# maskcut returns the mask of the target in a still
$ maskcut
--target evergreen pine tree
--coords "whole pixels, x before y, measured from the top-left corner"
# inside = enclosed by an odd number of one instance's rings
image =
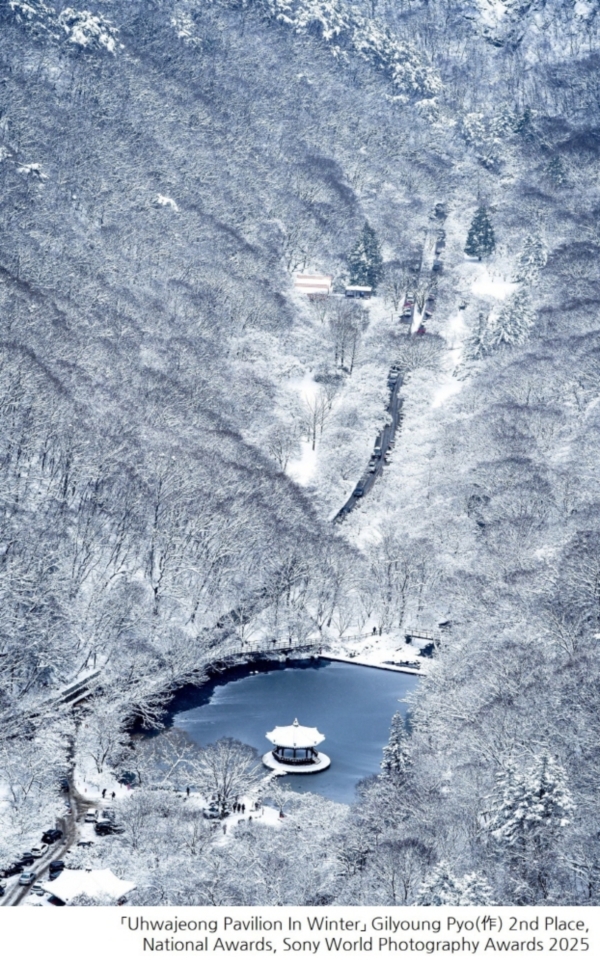
[[[370,286],[375,290],[383,272],[383,261],[379,243],[375,232],[366,221],[364,226],[348,258],[348,265],[350,273],[350,283],[354,285]]]
[[[545,839],[555,836],[559,830],[568,824],[573,808],[572,800],[567,786],[565,770],[546,753],[530,769],[519,773],[511,762],[499,776],[491,818],[488,827],[493,838],[498,842],[523,853],[532,848],[539,851]]]
[[[487,355],[488,351],[486,344],[486,339],[489,316],[480,311],[477,327],[465,342],[465,358],[469,361],[479,361]]]
[[[539,271],[547,264],[547,250],[540,235],[536,234],[527,236],[525,240],[523,249],[518,257],[517,266],[515,274],[515,281],[533,284],[537,282],[539,275]]]
[[[480,206],[476,212],[469,230],[465,247],[465,253],[471,257],[476,257],[481,261],[482,257],[490,255],[495,250],[495,237],[493,228],[486,209],[484,206]]]
[[[389,742],[383,749],[383,756],[381,767],[385,774],[399,778],[405,777],[410,764],[410,754],[408,744],[408,736],[402,715],[399,711],[394,714],[391,722]]]
[[[529,768],[520,770],[511,762],[499,776],[487,821],[487,828],[497,847],[497,856],[505,866],[505,874],[498,868],[505,882],[503,899],[511,903],[540,903],[549,899],[553,891],[557,903],[560,892],[560,884],[556,873],[566,858],[564,834],[574,808],[563,768],[546,753]]]
[[[503,347],[520,345],[525,342],[534,323],[535,316],[528,299],[522,291],[516,291],[507,301],[496,316],[490,316],[485,330],[482,335],[482,341],[484,353],[490,353]]]
[[[475,873],[466,875],[461,878],[455,877],[446,861],[441,861],[420,887],[416,903],[421,906],[441,906],[445,905],[464,906],[477,905],[482,906],[489,905],[492,901],[491,890],[485,879]]]

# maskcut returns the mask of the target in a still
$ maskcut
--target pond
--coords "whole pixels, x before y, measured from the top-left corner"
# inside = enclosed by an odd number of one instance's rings
[[[261,756],[272,748],[265,734],[276,726],[290,725],[296,717],[302,725],[317,727],[327,738],[320,747],[331,759],[331,768],[320,773],[284,776],[285,784],[295,790],[314,792],[339,802],[350,803],[354,799],[356,785],[361,779],[378,772],[384,746],[388,740],[391,717],[399,709],[406,715],[407,704],[400,702],[418,686],[419,677],[367,667],[317,659],[284,663],[259,663],[229,671],[199,688],[187,688],[177,697],[170,710],[171,724],[184,731],[196,744],[205,745],[224,737],[233,737],[257,749]]]

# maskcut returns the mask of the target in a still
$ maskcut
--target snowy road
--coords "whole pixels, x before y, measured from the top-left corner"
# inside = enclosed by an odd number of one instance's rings
[[[404,381],[400,374],[395,374],[398,370],[393,366],[388,376],[388,386],[390,386],[390,400],[387,407],[388,419],[385,426],[378,436],[375,445],[375,453],[379,451],[373,471],[369,467],[358,482],[352,494],[334,517],[333,521],[342,522],[357,504],[372,488],[377,478],[382,474],[386,455],[392,446],[395,439],[396,431],[401,421],[402,399],[398,393]],[[434,297],[431,293],[434,289],[433,284],[429,289],[430,295],[423,303],[418,315],[415,300],[405,300],[404,307],[411,306],[411,313],[408,326],[408,337],[419,336],[424,332],[416,330],[422,326],[425,318],[430,316],[433,309]],[[441,270],[442,262],[441,254],[445,243],[445,233],[443,242],[439,240],[440,232],[438,227],[434,261],[428,268],[429,277],[434,278],[436,270]],[[419,277],[423,268],[425,249],[423,246],[415,280],[415,286],[419,285]],[[438,266],[435,270],[434,263]]]
[[[54,860],[63,859],[65,855],[77,841],[77,821],[83,819],[87,808],[93,805],[93,801],[86,800],[70,787],[68,800],[71,809],[65,815],[57,820],[57,824],[63,831],[63,837],[55,844],[50,847],[42,859],[38,861],[30,868],[36,875],[35,880],[28,886],[23,886],[18,883],[20,874],[14,875],[6,885],[6,893],[0,902],[0,906],[16,906],[22,903],[35,883],[43,883],[42,877],[48,870],[50,863]]]
[[[397,375],[391,388],[390,400],[387,409],[389,420],[378,437],[376,443],[380,450],[380,454],[375,463],[374,471],[367,470],[359,481],[353,493],[335,516],[334,521],[342,521],[352,510],[355,506],[370,490],[378,477],[382,474],[385,463],[385,457],[394,442],[395,434],[400,421],[402,402],[399,391],[403,381],[401,376]],[[354,494],[361,488],[363,492],[362,496]],[[390,372],[389,381],[392,377]]]

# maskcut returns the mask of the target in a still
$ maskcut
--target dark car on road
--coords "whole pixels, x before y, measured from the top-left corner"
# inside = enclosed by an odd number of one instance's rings
[[[0,876],[7,878],[12,876],[23,871],[25,865],[20,861],[15,861],[10,864],[0,871]]]
[[[32,852],[26,852],[21,855],[20,862],[26,867],[31,866],[35,861],[36,858]]]
[[[56,879],[62,872],[65,868],[64,861],[60,860],[55,860],[50,863],[49,868],[49,879],[52,880]]]
[[[353,496],[356,498],[360,498],[364,496],[365,489],[362,483],[359,483],[355,488],[353,492]]]
[[[95,824],[95,831],[97,835],[104,835],[121,833],[122,829],[116,825],[115,811],[109,809],[109,810],[102,810]]]
[[[60,839],[63,835],[63,831],[57,828],[52,828],[43,833],[41,839],[43,843],[53,843]]]

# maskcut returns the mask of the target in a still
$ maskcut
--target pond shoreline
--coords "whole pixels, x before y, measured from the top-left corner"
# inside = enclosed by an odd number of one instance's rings
[[[258,660],[253,663],[229,667],[203,684],[182,689],[170,703],[165,721],[166,728],[181,730],[200,747],[223,739],[234,739],[256,749],[260,757],[269,749],[267,733],[277,726],[288,726],[296,717],[304,726],[317,727],[325,736],[324,750],[331,760],[331,767],[321,773],[289,773],[284,781],[291,789],[316,793],[342,803],[349,803],[354,799],[357,783],[379,771],[383,748],[387,744],[392,716],[404,703],[403,716],[408,712],[407,702],[419,684],[418,673],[398,673],[395,667],[364,664],[348,659],[331,659],[324,654],[314,657]],[[395,674],[374,672],[382,668],[391,668]]]

